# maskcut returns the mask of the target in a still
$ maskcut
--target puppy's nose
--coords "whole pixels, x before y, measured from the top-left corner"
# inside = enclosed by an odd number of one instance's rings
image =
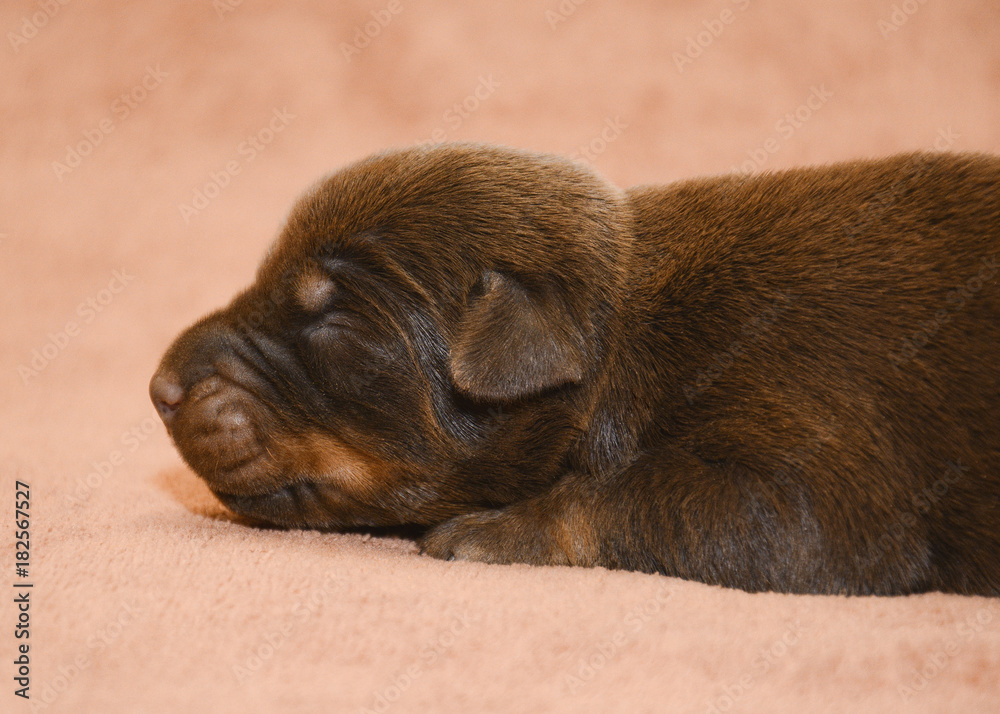
[[[162,420],[166,426],[170,427],[178,409],[184,398],[184,390],[177,377],[172,373],[158,371],[151,380],[149,388],[150,397]]]

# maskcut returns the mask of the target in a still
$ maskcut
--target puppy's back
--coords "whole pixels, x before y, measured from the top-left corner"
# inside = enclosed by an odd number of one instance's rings
[[[910,560],[916,578],[932,562],[953,590],[962,578],[997,577],[1000,548],[1000,388],[995,357],[1000,347],[1000,294],[997,255],[1000,250],[1000,158],[972,154],[915,154],[750,177],[717,177],[628,192],[635,218],[635,294],[654,296],[632,305],[630,340],[680,378],[643,400],[658,433],[667,432],[707,462],[738,462],[753,476],[745,488],[766,493],[782,488],[805,500],[822,533],[843,535],[843,552],[857,568],[883,570]],[[860,559],[847,540],[859,537],[869,546]]]

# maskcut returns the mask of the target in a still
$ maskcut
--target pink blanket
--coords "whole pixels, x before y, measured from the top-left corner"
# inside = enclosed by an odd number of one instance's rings
[[[390,538],[254,529],[235,523],[177,456],[146,397],[146,385],[164,348],[179,330],[245,286],[296,195],[322,174],[379,148],[432,140],[480,140],[577,155],[623,186],[735,170],[756,171],[920,148],[995,151],[1000,147],[1000,16],[995,3],[833,0],[826,3],[553,0],[515,3],[216,0],[194,3],[27,0],[0,5],[0,312],[2,319],[0,430],[3,595],[0,616],[0,712],[631,712],[1000,711],[1000,601],[935,594],[889,599],[746,594],[663,577],[597,570],[446,563],[419,556],[412,542]],[[29,484],[29,556],[15,557],[16,483]]]

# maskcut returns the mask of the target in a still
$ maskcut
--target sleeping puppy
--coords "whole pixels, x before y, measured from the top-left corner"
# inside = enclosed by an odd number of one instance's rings
[[[250,287],[184,332],[167,352],[150,385],[151,396],[183,458],[233,512],[286,527],[336,529],[406,524],[423,525],[422,549],[433,557],[487,562],[600,566],[658,573],[741,589],[809,593],[900,594],[932,590],[1000,596],[1000,285],[1000,159],[984,155],[914,154],[748,177],[729,175],[620,191],[587,169],[554,156],[481,145],[450,144],[381,153],[323,179],[297,203]]]

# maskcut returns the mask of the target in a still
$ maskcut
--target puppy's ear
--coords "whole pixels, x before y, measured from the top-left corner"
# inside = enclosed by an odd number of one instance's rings
[[[533,394],[549,388],[581,380],[585,370],[585,331],[570,314],[562,300],[551,294],[531,293],[512,278],[493,271],[487,271],[482,278],[481,291],[473,298],[456,331],[451,348],[451,371],[454,382],[461,391],[476,399],[508,401]]]

